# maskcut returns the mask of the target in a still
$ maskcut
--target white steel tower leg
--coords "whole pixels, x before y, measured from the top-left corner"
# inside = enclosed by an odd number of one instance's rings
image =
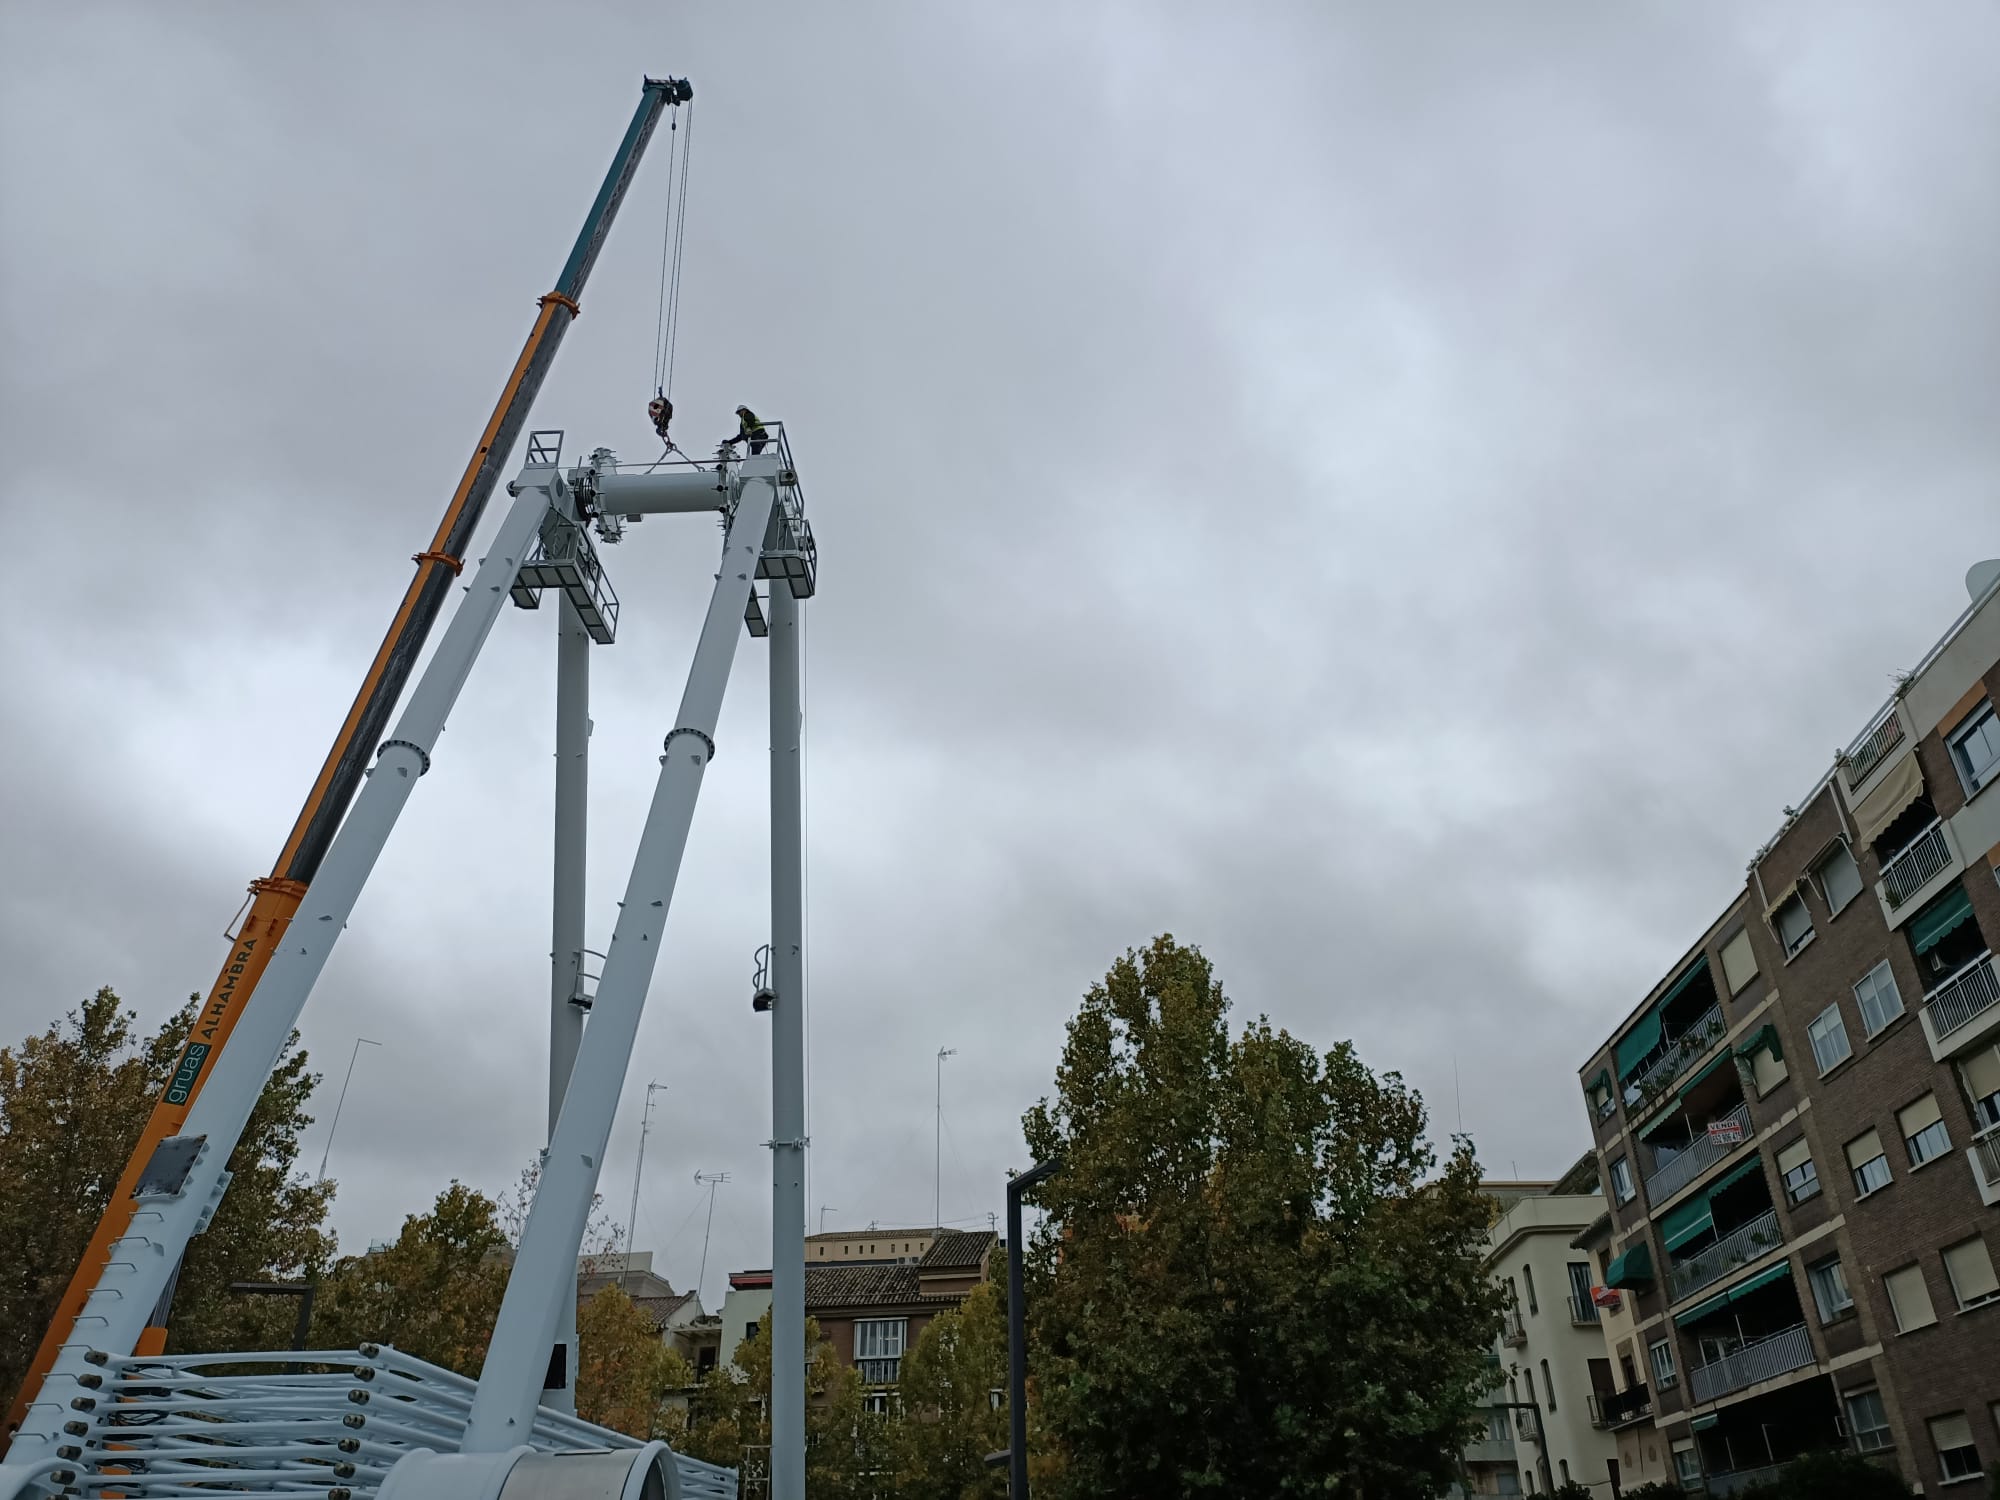
[[[656,960],[703,773],[713,753],[713,734],[776,492],[774,459],[744,463],[745,479],[675,725],[667,737],[660,772],[584,1036],[485,1360],[461,1452],[468,1454],[501,1452],[528,1440],[561,1303],[573,1300],[575,1262]]]
[[[805,1155],[803,972],[803,860],[800,605],[784,580],[773,580],[769,598],[769,674],[771,759],[772,1023],[773,1126],[771,1500],[803,1500],[805,1423],[804,1259]]]
[[[590,638],[582,618],[566,592],[559,596],[557,671],[556,746],[548,1139],[552,1139],[584,1028],[583,1010],[572,1001],[582,993],[584,965],[588,781]],[[549,1369],[551,1384],[544,1387],[541,1404],[572,1413],[577,1358],[574,1298],[562,1304]]]
[[[314,881],[187,1120],[182,1135],[162,1144],[139,1187],[139,1206],[75,1324],[74,1342],[65,1346],[16,1437],[9,1461],[32,1464],[54,1453],[72,1399],[91,1399],[79,1377],[95,1375],[85,1356],[92,1349],[128,1356],[191,1238],[205,1223],[227,1184],[225,1164],[417,780],[428,769],[430,752],[514,581],[559,479],[553,467],[524,470],[514,502],[460,605],[316,874]],[[185,1143],[195,1159],[175,1164],[176,1143]],[[195,1018],[198,1043],[206,1018]]]

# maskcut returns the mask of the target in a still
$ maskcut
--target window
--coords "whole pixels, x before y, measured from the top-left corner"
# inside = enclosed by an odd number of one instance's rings
[[[1540,1360],[1547,1408],[1550,1413],[1554,1413],[1557,1409],[1555,1391],[1548,1361],[1544,1359]]]
[[[1966,1057],[1959,1064],[1961,1078],[1967,1097],[1971,1101],[1977,1129],[1982,1131],[2000,1126],[2000,1045],[1993,1045]]]
[[[1810,1023],[1808,1031],[1819,1072],[1823,1076],[1851,1055],[1851,1050],[1837,1002],[1825,1009]]]
[[[1847,1144],[1845,1149],[1858,1195],[1864,1197],[1888,1185],[1893,1178],[1877,1130],[1871,1128]]]
[[[1692,1489],[1699,1483],[1701,1475],[1699,1460],[1695,1448],[1691,1445],[1687,1447],[1678,1447],[1674,1449],[1673,1456],[1677,1478],[1684,1489]]]
[[[746,1324],[744,1336],[745,1339],[753,1339],[756,1335],[759,1324],[755,1321]]]
[[[1920,1264],[1912,1264],[1885,1276],[1884,1282],[1894,1311],[1899,1334],[1930,1326],[1937,1321]]]
[[[1871,1389],[1845,1396],[1844,1401],[1850,1431],[1857,1451],[1867,1453],[1886,1450],[1892,1446],[1891,1434],[1879,1390]]]
[[[1522,1373],[1525,1387],[1527,1403],[1531,1405],[1539,1404],[1535,1391],[1534,1377],[1532,1369],[1524,1369]]]
[[[863,1406],[866,1413],[887,1416],[890,1409],[891,1392],[885,1391],[875,1391],[863,1393]]]
[[[1838,914],[1863,888],[1863,883],[1854,858],[1844,842],[1838,842],[1814,867],[1814,874],[1827,901],[1831,913]]]
[[[1968,1420],[1963,1411],[1929,1419],[1928,1424],[1932,1441],[1937,1452],[1941,1478],[1947,1482],[1979,1476],[1982,1472],[1978,1452],[1973,1440]]]
[[[1846,1283],[1839,1258],[1834,1255],[1807,1267],[1807,1273],[1822,1324],[1830,1323],[1853,1309],[1853,1300]]]
[[[1893,1020],[1904,1013],[1904,1005],[1886,958],[1853,987],[1863,1020],[1865,1034],[1870,1037],[1877,1035]]]
[[[1776,1159],[1788,1201],[1792,1205],[1800,1204],[1818,1195],[1821,1190],[1815,1165],[1811,1158],[1808,1141],[1803,1136],[1778,1152]]]
[[[1591,1298],[1592,1273],[1588,1262],[1569,1262],[1566,1268],[1569,1282],[1573,1316],[1582,1319],[1595,1319],[1595,1306]]]
[[[1725,982],[1731,995],[1739,993],[1758,972],[1758,968],[1747,929],[1738,931],[1722,947],[1720,957]]]
[[[1570,1478],[1569,1467],[1566,1459],[1559,1459],[1558,1462],[1562,1482],[1566,1487],[1570,1482]]]
[[[1944,1262],[1960,1309],[1966,1310],[2000,1299],[2000,1286],[1984,1239],[1976,1235],[1970,1239],[1946,1248],[1943,1253]]]
[[[1531,1314],[1538,1314],[1538,1305],[1533,1275],[1531,1266],[1524,1264],[1522,1268],[1523,1281],[1526,1289],[1528,1309]]]
[[[1495,1494],[1502,1496],[1517,1496],[1521,1494],[1519,1477],[1514,1471],[1502,1469],[1497,1472]]]
[[[1784,901],[1775,914],[1776,929],[1787,960],[1795,955],[1813,939],[1814,931],[1810,916],[1801,898],[1795,894]]]
[[[1511,1438],[1508,1414],[1503,1410],[1490,1410],[1487,1415],[1487,1440],[1496,1443],[1509,1442]]]
[[[858,1320],[854,1325],[854,1355],[855,1359],[897,1359],[903,1354],[907,1319]]]
[[[1631,1202],[1636,1194],[1631,1170],[1627,1158],[1621,1157],[1611,1162],[1609,1171],[1615,1203],[1621,1205]]]
[[[1899,1126],[1904,1136],[1912,1170],[1950,1151],[1950,1142],[1935,1094],[1929,1093],[1898,1111]]]
[[[1670,1339],[1662,1338],[1649,1343],[1648,1354],[1656,1390],[1671,1389],[1677,1382],[1677,1374]]]
[[[1990,700],[1978,708],[1964,725],[1947,737],[1951,756],[1968,797],[1992,780],[2000,769],[2000,721]]]

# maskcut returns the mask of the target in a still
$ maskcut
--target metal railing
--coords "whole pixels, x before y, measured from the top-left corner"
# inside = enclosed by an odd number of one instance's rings
[[[1643,1097],[1648,1087],[1671,1082],[1724,1033],[1721,1007],[1718,1001],[1674,1039],[1659,1058],[1625,1082],[1624,1088]]]
[[[1772,1207],[1684,1261],[1669,1263],[1668,1280],[1671,1300],[1677,1301],[1719,1279],[1734,1269],[1778,1247],[1782,1242],[1776,1212]]]
[[[887,1385],[896,1383],[899,1376],[900,1358],[866,1358],[855,1361],[864,1385]]]
[[[1511,1346],[1525,1345],[1525,1329],[1518,1309],[1509,1308],[1503,1315],[1502,1343]]]
[[[1592,1392],[1589,1397],[1592,1426],[1601,1429],[1615,1429],[1649,1417],[1652,1412],[1651,1392],[1647,1384],[1641,1383],[1622,1391],[1612,1392]]]
[[[1579,1294],[1572,1292],[1567,1298],[1572,1325],[1580,1326],[1593,1326],[1599,1324],[1601,1319],[1600,1309],[1587,1294]]]
[[[2000,1191],[2000,1125],[1988,1128],[1972,1138],[1970,1149],[1975,1166],[1987,1191]]]
[[[1785,1466],[1781,1464],[1772,1464],[1753,1469],[1707,1474],[1706,1479],[1708,1494],[1712,1497],[1726,1497],[1754,1487],[1764,1485],[1776,1479]]]
[[[1690,1374],[1690,1387],[1693,1400],[1700,1403],[1815,1363],[1808,1328],[1802,1323],[1746,1344],[1710,1364],[1695,1367]]]
[[[2000,974],[1990,953],[1982,953],[1976,960],[1924,997],[1923,1006],[1931,1021],[1933,1034],[1940,1040],[2000,1002]]]
[[[1716,1119],[1713,1123],[1734,1122],[1741,1126],[1742,1134],[1740,1140],[1719,1144],[1704,1133],[1695,1136],[1687,1147],[1656,1164],[1655,1170],[1647,1175],[1646,1184],[1649,1203],[1660,1204],[1754,1135],[1746,1100]]]
[[[1862,733],[1843,755],[1850,789],[1858,786],[1883,759],[1888,751],[1902,741],[1904,730],[1893,700],[1881,717]]]
[[[1934,819],[1928,826],[1882,866],[1883,895],[1891,909],[1899,908],[1928,881],[1948,869],[1951,863],[1951,852],[1942,821]]]

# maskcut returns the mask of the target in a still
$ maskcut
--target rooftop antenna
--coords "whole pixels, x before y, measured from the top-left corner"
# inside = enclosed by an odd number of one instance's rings
[[[941,1226],[941,1188],[942,1066],[946,1059],[957,1054],[957,1049],[941,1048],[936,1055],[936,1105],[934,1135],[934,1226]]]
[[[656,1081],[647,1083],[646,1088],[630,1209],[627,1226],[625,1251],[620,1280],[621,1286],[629,1276],[631,1259],[636,1238],[636,1220],[646,1142],[649,1133],[654,1094],[667,1086]]]
[[[706,1257],[708,1252],[716,1186],[730,1181],[730,1174],[726,1172],[704,1174],[699,1168],[694,1175],[697,1185],[706,1184],[709,1189],[709,1203],[702,1255],[695,1290],[698,1300],[705,1273]]]
[[[823,1234],[825,1230],[825,1216],[832,1211],[839,1211],[837,1207],[830,1206],[822,1204],[819,1209],[819,1232]]]
[[[321,1182],[325,1180],[330,1150],[339,1121],[345,1098],[361,1045],[383,1046],[379,1041],[357,1036],[350,1058],[350,1065],[345,1075],[327,1137],[317,1180]]]

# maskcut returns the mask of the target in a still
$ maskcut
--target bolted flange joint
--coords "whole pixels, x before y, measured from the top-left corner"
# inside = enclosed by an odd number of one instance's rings
[[[398,747],[410,749],[416,753],[420,761],[420,776],[428,773],[431,764],[430,755],[419,745],[410,741],[399,739],[391,739],[385,741],[377,750],[378,761],[389,748]]]
[[[690,735],[699,739],[706,748],[707,758],[711,761],[715,758],[716,748],[714,740],[706,733],[698,729],[687,726],[674,728],[666,737],[663,743],[663,751],[670,753],[672,744],[675,738],[682,735]]]

